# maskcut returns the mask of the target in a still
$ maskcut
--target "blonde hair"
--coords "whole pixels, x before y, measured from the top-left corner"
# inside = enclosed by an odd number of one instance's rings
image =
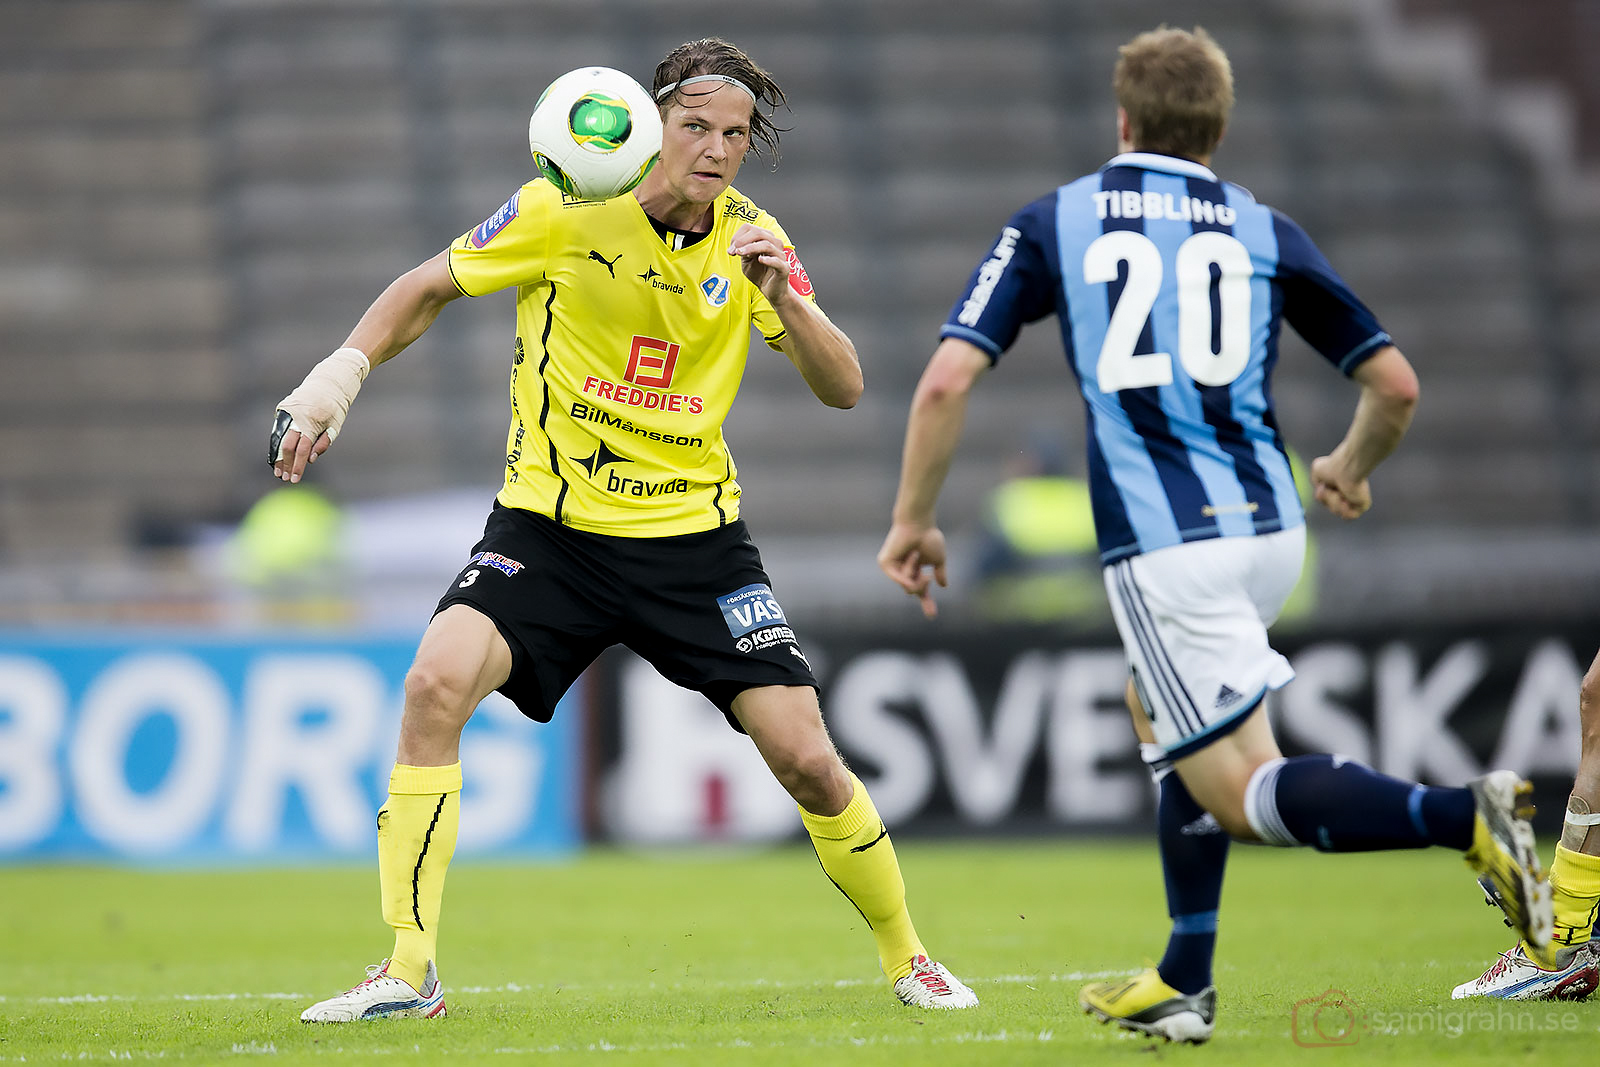
[[[1208,158],[1220,143],[1234,102],[1233,77],[1228,57],[1203,27],[1188,31],[1162,26],[1139,35],[1120,47],[1112,85],[1118,102],[1128,116],[1131,142],[1135,149],[1193,159]]]

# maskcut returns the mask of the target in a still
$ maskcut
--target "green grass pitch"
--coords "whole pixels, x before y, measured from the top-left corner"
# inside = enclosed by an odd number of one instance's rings
[[[297,1021],[302,1006],[352,985],[388,948],[372,870],[355,867],[174,872],[76,866],[0,868],[0,1063],[142,1061],[412,1064],[602,1062],[682,1064],[807,1064],[1186,1062],[1269,1065],[1307,1057],[1310,1062],[1554,1064],[1593,1062],[1600,1031],[1600,1004],[1451,1002],[1450,987],[1479,973],[1509,939],[1457,857],[1440,852],[1340,857],[1236,846],[1224,899],[1218,967],[1219,1017],[1216,1038],[1203,1048],[1162,1046],[1097,1024],[1076,1010],[1076,989],[1088,976],[1129,971],[1160,954],[1166,927],[1159,871],[1151,842],[933,843],[908,839],[898,843],[914,917],[930,950],[971,983],[984,1002],[977,1010],[932,1016],[902,1007],[879,975],[865,922],[826,881],[806,847],[645,855],[595,850],[567,863],[516,866],[458,859],[448,878],[440,960],[450,1017],[311,1028]],[[1350,998],[1352,1048],[1305,1048],[1295,1040],[1318,1039],[1307,1001],[1332,987]],[[1333,1037],[1350,1024],[1332,1008],[1319,1021]]]

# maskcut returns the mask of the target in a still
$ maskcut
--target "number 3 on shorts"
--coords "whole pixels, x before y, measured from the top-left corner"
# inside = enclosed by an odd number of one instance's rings
[[[457,588],[466,588],[473,585],[480,572],[476,567],[465,574],[462,581],[459,582]]]

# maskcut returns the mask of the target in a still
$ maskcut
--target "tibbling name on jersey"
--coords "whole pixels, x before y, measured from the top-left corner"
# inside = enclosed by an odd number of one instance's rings
[[[1097,219],[1117,218],[1162,220],[1213,223],[1231,227],[1237,220],[1237,212],[1232,206],[1203,198],[1150,191],[1112,190],[1091,193]]]

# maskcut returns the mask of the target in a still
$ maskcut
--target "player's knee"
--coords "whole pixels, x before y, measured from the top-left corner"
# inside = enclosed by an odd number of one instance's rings
[[[1580,720],[1585,751],[1593,751],[1600,742],[1600,658],[1597,658],[1585,674],[1580,687],[1579,702]]]
[[[817,814],[836,814],[849,804],[852,789],[848,775],[836,752],[829,746],[808,746],[788,752],[771,767],[780,783],[803,808]]]
[[[779,777],[791,791],[796,788],[814,792],[837,784],[845,778],[837,756],[831,751],[816,747],[810,747],[786,753],[779,768],[775,768]]]
[[[470,714],[471,682],[457,671],[437,662],[420,659],[408,671],[404,683],[406,714],[408,718],[419,718],[432,722],[461,722]]]

